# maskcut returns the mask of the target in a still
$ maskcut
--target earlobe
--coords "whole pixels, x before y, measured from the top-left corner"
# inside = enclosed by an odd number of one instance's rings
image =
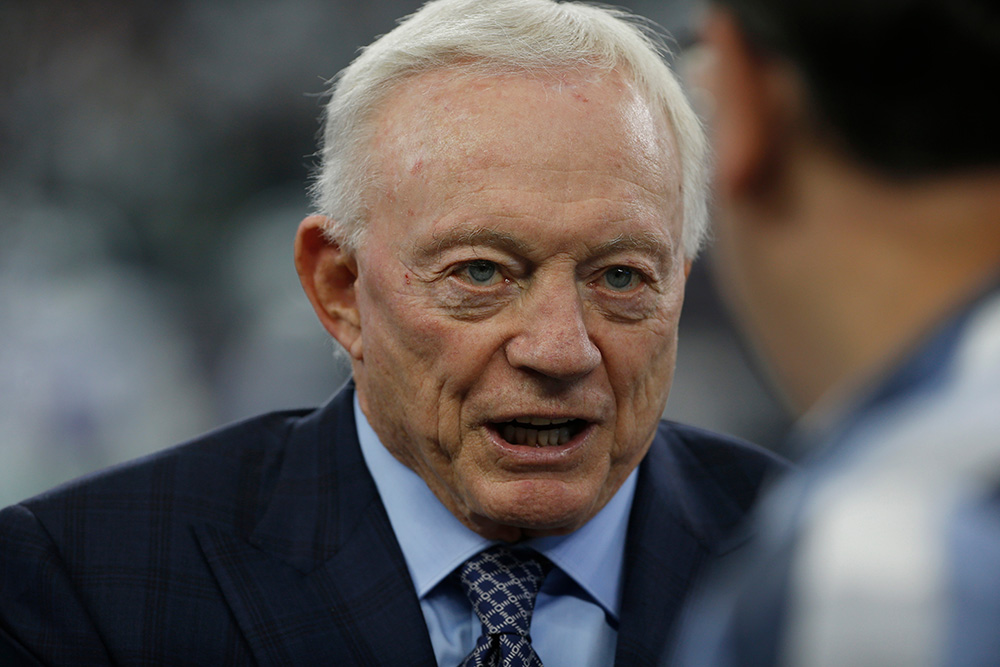
[[[314,215],[306,218],[300,223],[295,242],[295,265],[304,290],[325,329],[347,349],[353,359],[362,360],[361,322],[355,292],[358,270],[354,256],[329,239],[324,232],[329,220],[322,216]]]

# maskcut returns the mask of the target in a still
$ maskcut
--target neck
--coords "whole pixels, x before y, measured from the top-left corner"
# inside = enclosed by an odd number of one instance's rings
[[[803,157],[794,173],[785,176],[780,197],[755,203],[758,228],[766,229],[759,238],[760,290],[769,300],[758,310],[757,338],[796,411],[804,412],[829,392],[866,381],[895,363],[935,325],[972,296],[1000,270],[1000,171],[900,182],[866,172],[828,153],[817,152]]]

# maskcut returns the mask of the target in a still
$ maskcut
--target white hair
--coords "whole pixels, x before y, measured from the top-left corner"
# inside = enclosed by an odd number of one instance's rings
[[[331,219],[326,234],[348,250],[356,250],[362,241],[367,215],[365,198],[375,179],[371,149],[373,129],[371,120],[383,100],[401,82],[417,74],[445,68],[485,75],[515,72],[543,72],[586,68],[626,74],[652,108],[661,110],[673,128],[680,160],[683,223],[682,242],[686,257],[694,258],[707,236],[708,157],[706,139],[700,122],[664,59],[667,49],[645,21],[622,10],[572,2],[558,3],[553,0],[432,0],[370,45],[333,80],[325,113],[320,166],[310,190],[317,212]]]

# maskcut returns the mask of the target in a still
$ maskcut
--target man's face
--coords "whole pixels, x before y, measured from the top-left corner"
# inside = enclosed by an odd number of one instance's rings
[[[361,345],[351,351],[361,407],[388,450],[422,477],[440,500],[466,525],[486,537],[508,540],[573,531],[599,512],[646,453],[667,398],[674,367],[677,327],[688,266],[682,253],[679,172],[674,140],[667,124],[617,75],[547,78],[512,76],[480,78],[443,71],[424,74],[403,84],[383,105],[374,146],[380,185],[369,194],[372,215],[357,261],[355,291],[361,324]]]

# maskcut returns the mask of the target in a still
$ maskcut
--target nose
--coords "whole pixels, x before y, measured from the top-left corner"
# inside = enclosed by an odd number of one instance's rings
[[[591,339],[585,319],[584,305],[574,281],[567,280],[561,285],[534,285],[513,315],[516,319],[516,332],[508,341],[505,349],[508,362],[516,368],[526,369],[554,379],[569,380],[585,376],[601,364],[601,352]]]

